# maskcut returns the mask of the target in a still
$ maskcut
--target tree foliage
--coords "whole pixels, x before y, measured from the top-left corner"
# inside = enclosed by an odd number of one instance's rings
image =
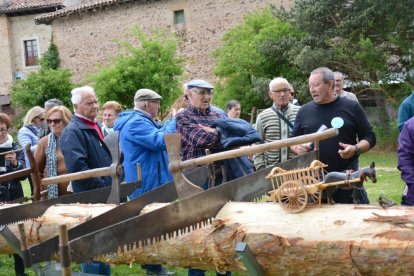
[[[262,11],[247,15],[243,24],[234,28],[225,34],[223,40],[223,47],[215,51],[214,55],[217,59],[217,64],[215,70],[215,74],[225,80],[223,84],[215,87],[218,95],[215,100],[219,105],[223,106],[225,102],[233,98],[241,101],[244,113],[250,111],[253,106],[260,107],[264,107],[270,103],[267,95],[269,81],[276,76],[283,76],[295,80],[302,75],[292,65],[284,53],[290,50],[286,47],[301,34],[293,30],[290,23],[276,18],[271,7]]]
[[[134,27],[130,37],[139,43],[125,42],[121,43],[124,53],[112,58],[111,65],[99,65],[99,72],[89,77],[94,83],[94,87],[101,102],[111,100],[115,100],[127,107],[131,107],[133,103],[133,97],[136,91],[141,88],[148,88],[155,91],[163,97],[161,104],[161,111],[165,111],[182,92],[178,78],[183,72],[183,59],[176,56],[176,48],[177,42],[175,38],[165,33],[158,32],[151,38],[144,35],[140,29]]]
[[[381,90],[392,99],[394,92],[384,89],[389,81],[402,77],[408,84],[413,83],[409,75],[413,70],[412,56],[414,45],[414,23],[412,13],[414,9],[414,1],[410,0],[395,1],[375,0],[357,0],[353,1],[343,0],[297,0],[294,7],[289,14],[289,20],[295,28],[308,34],[298,42],[299,47],[294,51],[294,56],[308,56],[308,59],[314,60],[313,68],[323,65],[344,72],[353,82],[367,81],[371,84],[370,89]],[[308,62],[299,59],[296,65],[303,70],[310,70]],[[408,87],[406,83],[401,87]]]
[[[38,72],[33,72],[28,75],[27,79],[15,81],[11,89],[11,94],[12,104],[14,107],[18,107],[25,111],[36,105],[43,106],[45,101],[52,98],[59,98],[66,106],[70,106],[70,92],[73,87],[71,80],[72,73],[66,69],[59,68],[59,55],[56,44],[52,43],[44,56],[40,59],[40,68]]]
[[[48,49],[43,55],[40,61],[41,67],[45,69],[52,69],[57,70],[60,66],[60,60],[58,48],[56,44],[54,42],[52,36],[52,40],[50,45]]]
[[[271,8],[247,16],[242,24],[227,32],[223,38],[223,47],[215,52],[217,59],[215,74],[221,78],[221,84],[216,89],[219,95],[218,100],[221,104],[232,97],[240,100],[246,114],[252,106],[262,107],[270,104],[265,101],[268,89],[267,85],[272,77],[283,76],[292,83],[302,102],[306,102],[308,98],[307,78],[312,70],[321,66],[326,66],[336,71],[341,71],[355,83],[365,81],[371,84],[369,89],[382,91],[388,98],[397,103],[410,92],[414,83],[413,78],[414,22],[412,14],[414,7],[414,1],[410,0],[393,1],[379,0],[296,0],[291,10]],[[404,80],[404,84],[395,84],[395,79]]]

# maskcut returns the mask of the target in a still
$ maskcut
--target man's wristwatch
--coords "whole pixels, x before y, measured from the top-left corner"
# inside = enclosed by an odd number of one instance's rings
[[[357,144],[354,145],[355,149],[355,155],[358,156],[360,155],[361,151]]]

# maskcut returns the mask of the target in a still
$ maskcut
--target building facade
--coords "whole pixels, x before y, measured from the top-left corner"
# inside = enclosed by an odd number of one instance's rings
[[[182,41],[179,47],[179,55],[187,58],[186,69],[186,78],[203,78],[211,80],[213,76],[214,59],[211,52],[219,47],[224,33],[233,27],[241,23],[245,15],[271,5],[289,7],[293,4],[293,0],[218,0],[212,1],[200,0],[196,1],[188,0],[162,0],[158,1],[128,0],[100,0],[77,5],[67,6],[61,10],[36,17],[36,23],[51,26],[53,31],[55,42],[59,49],[62,67],[70,69],[74,75],[74,81],[83,81],[88,73],[95,72],[97,63],[106,64],[110,62],[110,57],[119,53],[120,48],[117,41],[126,41],[128,32],[135,26],[139,26],[147,35],[158,29],[166,29],[176,32]]]
[[[0,97],[0,106],[2,106],[10,104],[9,90],[14,80],[25,78],[30,72],[39,70],[39,59],[42,53],[46,51],[50,44],[52,33],[52,26],[48,25],[35,25],[34,18],[40,14],[47,13],[62,8],[61,0],[0,0]]]

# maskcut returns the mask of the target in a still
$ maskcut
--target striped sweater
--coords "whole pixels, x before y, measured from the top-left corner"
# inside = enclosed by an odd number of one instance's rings
[[[267,143],[288,138],[290,137],[291,130],[287,124],[280,118],[272,108],[268,108],[259,114],[256,121],[256,129],[262,137],[261,143]],[[288,148],[281,148],[283,149],[274,150],[255,155],[254,158],[254,164],[257,170],[259,169],[270,166],[276,162],[277,163],[285,161],[295,156]],[[289,104],[286,109],[282,111],[278,109],[294,126],[296,115],[300,107],[295,105]]]

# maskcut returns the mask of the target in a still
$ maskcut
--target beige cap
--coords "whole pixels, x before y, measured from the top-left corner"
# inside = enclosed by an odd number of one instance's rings
[[[162,98],[161,96],[154,91],[149,89],[147,89],[143,88],[145,89],[140,89],[135,93],[134,100],[136,102],[154,100],[161,100]]]

